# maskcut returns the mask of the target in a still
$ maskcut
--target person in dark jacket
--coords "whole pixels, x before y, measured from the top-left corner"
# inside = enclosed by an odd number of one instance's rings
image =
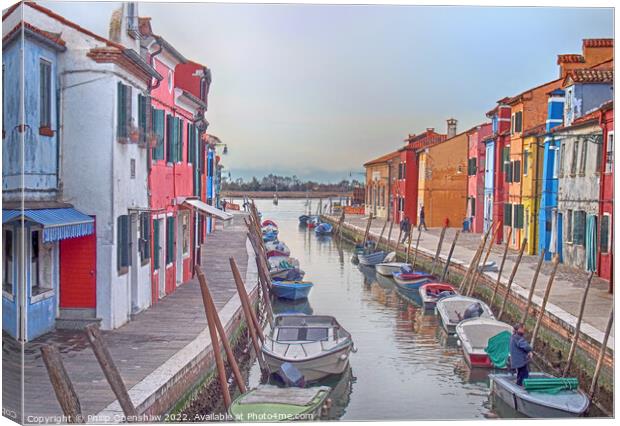
[[[403,237],[401,242],[404,243],[407,239],[410,233],[411,227],[410,222],[408,217],[406,217],[401,221],[400,225]]]
[[[523,380],[529,378],[529,362],[533,355],[532,348],[524,337],[525,330],[523,323],[518,323],[513,326],[513,334],[510,340],[510,362],[511,368],[515,369],[517,374],[517,379],[516,383],[519,387],[523,385]]]
[[[423,204],[420,208],[419,217],[419,223],[418,227],[419,231],[423,226],[425,231],[428,231],[427,226],[425,222],[425,214],[424,207]]]

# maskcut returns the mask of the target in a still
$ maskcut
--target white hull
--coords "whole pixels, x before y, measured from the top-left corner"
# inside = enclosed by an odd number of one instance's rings
[[[292,359],[283,359],[272,353],[263,349],[263,353],[266,361],[271,372],[277,371],[284,362],[288,362],[294,365],[303,375],[307,382],[316,381],[328,376],[340,374],[346,370],[349,364],[349,356],[353,345],[349,345],[333,352],[328,352],[322,355],[312,359],[302,360],[297,361]]]
[[[392,262],[388,263],[380,263],[375,266],[376,272],[384,276],[392,277],[392,272],[399,272],[403,266],[412,266],[406,263],[400,262]]]
[[[440,317],[443,328],[450,334],[454,334],[455,332],[456,325],[462,321],[458,318],[455,311],[458,311],[461,315],[469,305],[475,302],[479,302],[483,309],[483,313],[481,317],[494,319],[494,316],[490,308],[483,302],[477,299],[465,296],[457,295],[444,298],[436,303],[436,310]]]

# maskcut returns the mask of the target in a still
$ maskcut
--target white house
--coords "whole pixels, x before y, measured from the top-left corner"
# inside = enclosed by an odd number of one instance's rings
[[[146,129],[150,128],[146,112],[150,105],[148,94],[151,81],[163,79],[140,54],[139,35],[137,28],[137,4],[126,3],[113,15],[110,27],[111,40],[97,35],[35,3],[21,3],[13,13],[44,31],[62,34],[66,49],[59,58],[58,65],[59,85],[60,189],[63,199],[81,211],[95,218],[96,238],[96,265],[87,266],[96,277],[96,315],[104,329],[116,328],[129,321],[131,315],[149,306],[151,302],[149,232],[148,220],[147,159]],[[83,319],[79,305],[61,307],[61,317]],[[76,269],[84,268],[82,259],[78,258],[72,263]]]

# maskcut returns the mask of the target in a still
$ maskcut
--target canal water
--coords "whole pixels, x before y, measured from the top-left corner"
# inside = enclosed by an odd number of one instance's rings
[[[433,313],[426,313],[398,293],[392,281],[375,274],[374,269],[357,266],[351,262],[352,246],[333,237],[317,237],[313,231],[299,226],[297,217],[305,211],[305,200],[280,200],[276,207],[271,200],[260,200],[256,202],[263,219],[273,219],[279,225],[279,239],[289,246],[292,256],[299,259],[301,267],[306,273],[305,279],[315,283],[307,302],[299,304],[274,302],[274,312],[294,311],[335,316],[342,326],[351,333],[357,350],[350,358],[351,369],[341,377],[332,378],[322,383],[333,387],[332,398],[333,406],[328,416],[332,419],[355,420],[472,419],[494,417],[518,417],[517,413],[502,411],[502,407],[491,407],[487,371],[470,372],[455,341],[445,335]],[[253,364],[249,374],[250,387],[260,383],[259,365]]]

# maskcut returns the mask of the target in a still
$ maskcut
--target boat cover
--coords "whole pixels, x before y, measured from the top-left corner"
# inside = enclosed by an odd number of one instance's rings
[[[503,331],[489,339],[485,352],[488,354],[491,361],[496,368],[506,368],[509,351],[511,333],[507,331]]]
[[[564,378],[543,377],[539,378],[528,378],[523,381],[524,389],[530,392],[536,392],[550,394],[556,394],[564,390],[576,390],[579,386],[578,379],[574,378]]]

